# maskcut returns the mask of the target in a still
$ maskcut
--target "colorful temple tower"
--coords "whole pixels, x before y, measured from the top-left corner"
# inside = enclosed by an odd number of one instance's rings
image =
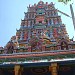
[[[74,69],[75,70],[73,65],[75,61],[66,61],[69,60],[65,58],[74,58],[75,56],[75,41],[74,41],[71,39],[69,39],[68,33],[67,33],[65,25],[62,23],[61,16],[58,15],[58,11],[55,7],[52,1],[49,5],[48,2],[44,3],[43,1],[39,1],[38,4],[35,4],[31,6],[29,5],[28,7],[28,11],[26,12],[23,20],[21,20],[21,24],[20,29],[19,28],[16,32],[16,35],[11,37],[10,41],[7,44],[3,49],[1,46],[0,51],[0,63],[2,64],[4,64],[0,66],[1,69],[0,70],[1,73],[5,72],[6,73],[10,73],[12,75],[64,75],[75,75]],[[5,68],[4,70],[5,64],[7,68],[7,66],[11,66],[12,68],[10,70],[6,68],[6,71]],[[66,59],[64,62],[63,59],[65,59]],[[0,75],[4,75],[6,74],[2,74]],[[12,72],[9,71],[11,70]],[[4,67],[2,66],[4,65]],[[68,64],[70,65],[67,65]],[[72,67],[69,67],[70,66]]]
[[[58,50],[64,50],[73,49],[74,47],[73,42],[71,42],[68,35],[64,24],[62,23],[61,16],[58,15],[58,11],[57,10],[52,2],[49,4],[46,2],[45,4],[43,1],[39,1],[41,2],[38,2],[38,4],[35,4],[31,6],[29,4],[28,10],[25,14],[24,18],[25,19],[21,20],[21,25],[19,30],[17,30],[16,35],[17,36],[13,36],[11,39],[11,40],[15,45],[16,48],[20,47],[19,48],[23,47],[21,48],[26,48],[26,52],[38,52],[43,51]],[[17,53],[17,50],[16,51]]]

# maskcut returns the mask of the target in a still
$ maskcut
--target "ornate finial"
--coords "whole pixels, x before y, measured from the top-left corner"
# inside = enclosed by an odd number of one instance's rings
[[[37,3],[39,4],[43,4],[45,3],[41,0]]]

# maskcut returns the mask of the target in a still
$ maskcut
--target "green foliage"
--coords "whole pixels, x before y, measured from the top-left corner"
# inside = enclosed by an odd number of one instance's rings
[[[58,0],[58,2],[63,2],[65,4],[69,4],[67,3],[73,1],[71,0]]]

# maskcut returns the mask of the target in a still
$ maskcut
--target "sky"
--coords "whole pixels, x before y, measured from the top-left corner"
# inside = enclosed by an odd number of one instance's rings
[[[16,29],[19,29],[20,28],[21,20],[22,19],[24,19],[24,12],[27,12],[27,6],[29,6],[29,4],[32,5],[35,3],[38,3],[40,0],[0,0],[0,46],[3,46],[4,47],[10,39],[12,36],[16,35]],[[75,39],[75,33],[72,21],[72,19],[68,17],[63,15],[64,14],[59,13],[60,17],[61,15],[62,23],[64,23],[66,27],[66,29],[67,31],[70,39],[73,38],[74,35],[74,41]],[[57,2],[57,0],[42,0],[44,2],[49,2],[47,3],[53,2],[54,3],[56,8],[64,12],[65,13],[66,13],[71,16],[69,3],[66,5],[61,2]],[[73,6],[73,10],[75,10],[75,0],[74,0],[72,6]],[[75,14],[75,11],[74,12]]]

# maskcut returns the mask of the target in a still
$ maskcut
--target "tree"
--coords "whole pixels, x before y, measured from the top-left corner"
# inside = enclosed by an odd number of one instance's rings
[[[74,1],[72,0],[58,0],[58,2],[64,2],[62,3],[67,4],[69,2]]]

